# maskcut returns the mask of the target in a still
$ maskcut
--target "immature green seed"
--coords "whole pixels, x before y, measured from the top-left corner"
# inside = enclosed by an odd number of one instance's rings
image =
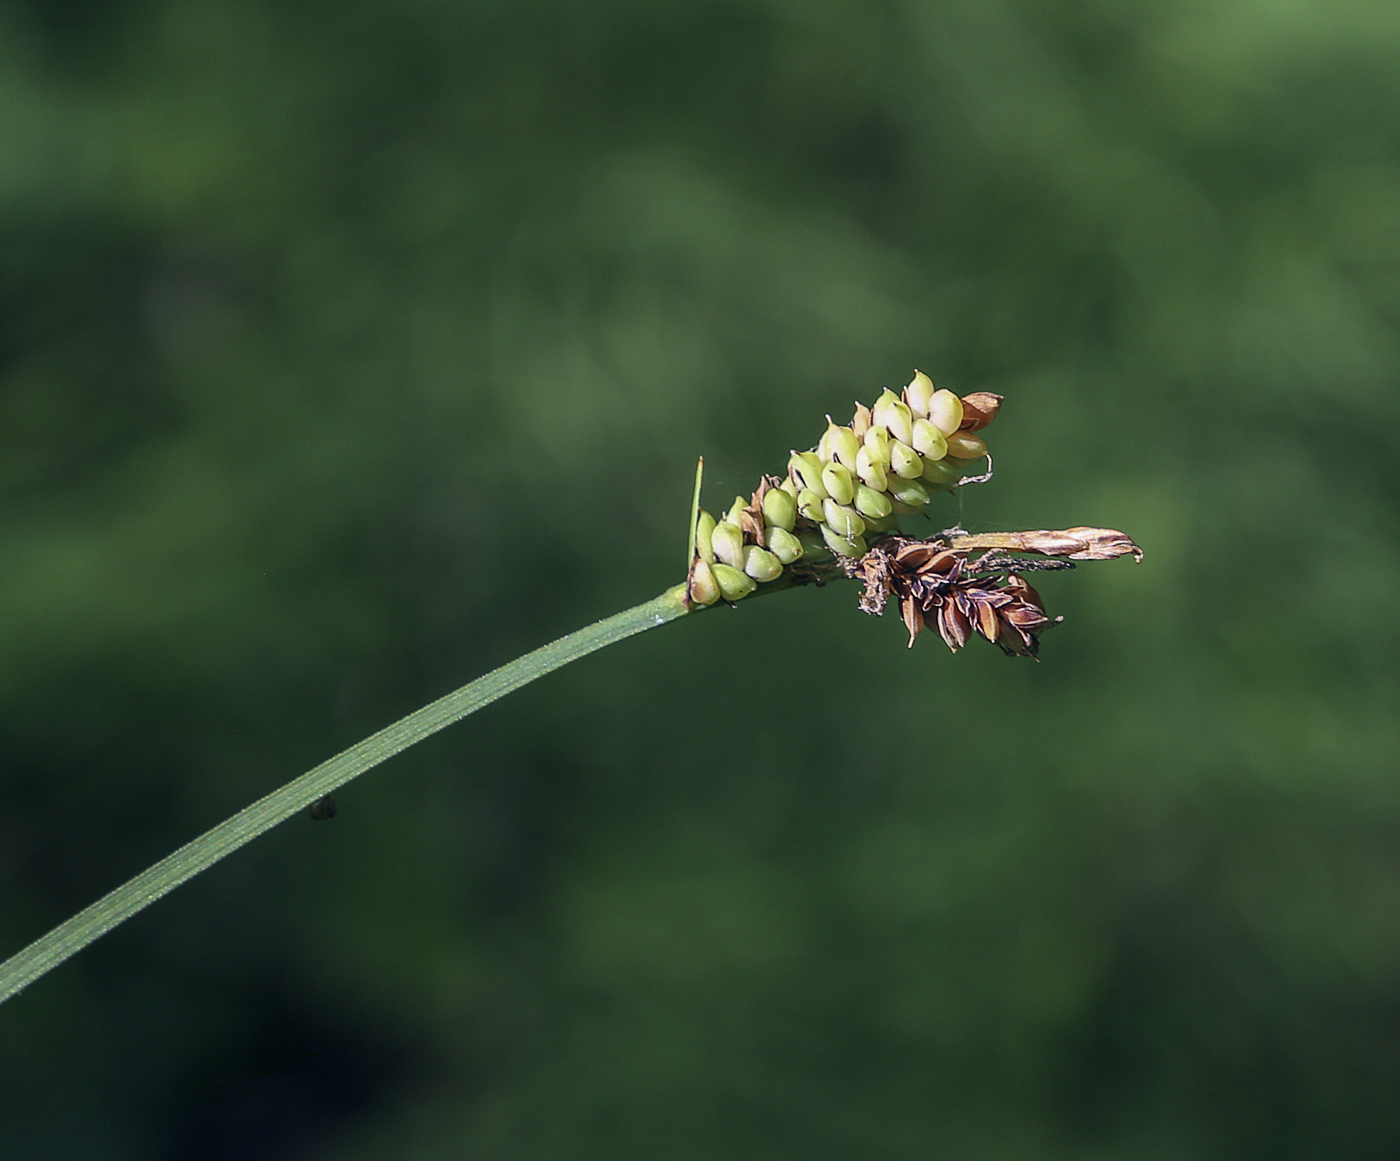
[[[783,566],[778,557],[772,552],[757,546],[749,546],[745,552],[744,572],[755,581],[762,582],[772,581],[781,575]]]
[[[930,398],[928,416],[930,420],[946,437],[957,431],[963,420],[963,405],[961,399],[951,391],[944,389],[935,392]]]
[[[958,466],[953,460],[946,458],[938,461],[927,460],[922,479],[934,487],[940,489],[946,489],[955,486],[963,474],[963,468]]]
[[[779,489],[791,496],[795,500],[799,490],[799,486],[791,476],[786,476],[779,485]]]
[[[697,560],[692,569],[689,587],[689,597],[693,602],[703,605],[711,605],[720,598],[720,588],[710,564],[703,560]]]
[[[822,483],[830,498],[840,504],[849,504],[853,498],[855,485],[849,470],[840,463],[829,463],[822,470]]]
[[[924,419],[916,419],[913,424],[913,448],[928,460],[941,460],[947,453],[947,443],[942,433],[931,421]]]
[[[948,444],[949,454],[958,458],[967,459],[976,459],[985,455],[987,450],[985,442],[978,436],[971,433],[959,431],[948,437]]]
[[[824,526],[828,526],[838,535],[844,537],[857,537],[865,531],[865,523],[854,508],[836,503],[829,499],[823,503]]]
[[[718,523],[712,533],[711,538],[714,553],[719,561],[734,568],[742,568],[744,547],[742,532],[738,525],[725,520]]]
[[[823,437],[825,452],[823,458],[829,461],[834,459],[849,470],[854,470],[856,453],[861,444],[851,428],[836,425],[828,418],[828,428]]]
[[[887,477],[886,466],[874,460],[868,447],[862,445],[857,456],[857,475],[867,486],[883,492],[887,485]]]
[[[923,462],[919,455],[904,442],[896,440],[890,444],[891,460],[891,467],[896,476],[906,479],[915,479],[923,473]]]
[[[743,524],[742,519],[742,514],[748,505],[748,501],[743,496],[736,496],[734,501],[725,518],[731,523],[742,528]]]
[[[763,497],[762,508],[766,522],[773,527],[791,532],[795,526],[795,521],[797,512],[795,495],[782,490],[770,488]]]
[[[873,426],[867,430],[864,439],[864,445],[872,461],[884,468],[888,468],[890,460],[890,454],[889,450],[891,439],[889,431],[881,426]]]
[[[721,595],[726,601],[736,601],[753,592],[756,587],[756,582],[740,570],[725,564],[720,563],[713,566],[714,576]]]
[[[849,557],[859,557],[865,555],[867,548],[866,543],[862,536],[843,537],[834,532],[828,525],[822,525],[821,530],[825,541],[829,549],[838,555]]]
[[[904,397],[915,417],[927,417],[929,400],[935,392],[935,388],[930,376],[916,369],[913,380],[905,388]]]
[[[872,419],[874,424],[885,427],[895,439],[908,443],[911,435],[912,416],[909,407],[887,388],[872,409]]]
[[[800,488],[816,492],[824,500],[827,494],[821,482],[822,461],[814,452],[793,453],[789,461],[789,469]]]
[[[864,517],[877,520],[890,515],[892,510],[890,500],[883,490],[877,490],[861,483],[856,489],[853,504],[857,511]]]
[[[798,493],[796,504],[798,513],[804,518],[819,524],[823,518],[822,513],[822,507],[825,497],[810,489],[804,489]]]
[[[917,509],[927,504],[929,500],[929,493],[919,481],[911,479],[892,479],[889,491],[893,499],[901,504],[913,506]]]
[[[801,541],[794,533],[779,527],[774,527],[767,530],[768,548],[784,566],[790,564],[802,556],[803,548]]]
[[[696,531],[696,546],[699,556],[707,562],[713,563],[715,559],[711,538],[716,525],[715,518],[702,508],[698,513]]]

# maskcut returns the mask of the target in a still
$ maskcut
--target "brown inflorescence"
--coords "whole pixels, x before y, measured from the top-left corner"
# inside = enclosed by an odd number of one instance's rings
[[[965,645],[975,632],[1012,655],[1036,656],[1040,631],[1059,620],[1048,617],[1039,594],[1019,573],[1007,571],[1008,558],[986,559],[987,571],[965,551],[954,550],[943,540],[926,541],[891,538],[887,544],[877,545],[863,559],[848,566],[849,573],[865,581],[862,609],[879,614],[890,597],[896,598],[912,644],[924,627],[935,630],[954,653]]]

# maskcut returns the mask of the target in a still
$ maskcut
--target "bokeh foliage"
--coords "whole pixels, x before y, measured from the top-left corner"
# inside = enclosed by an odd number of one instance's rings
[[[758,1159],[1394,1157],[1400,1140],[1400,806],[1396,589],[1400,484],[1400,7],[1366,0],[866,0],[401,1],[13,0],[0,10],[0,934],[9,952],[227,813],[395,717],[551,636],[650,596],[679,578],[693,459],[704,452],[716,504],[818,437],[823,418],[924,366],[945,386],[1003,392],[997,480],[966,497],[969,528],[1117,525],[1147,548],[1147,563],[1090,566],[1041,586],[1068,624],[1047,634],[1039,666],[973,647],[957,657],[858,614],[848,585],[707,612],[578,664],[401,757],[344,792],[335,822],[286,824],[0,1009],[0,1132],[7,1156],[34,1158]]]

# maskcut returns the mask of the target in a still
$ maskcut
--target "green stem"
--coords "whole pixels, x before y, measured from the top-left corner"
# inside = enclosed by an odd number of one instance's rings
[[[552,642],[485,675],[397,721],[262,798],[142,872],[0,964],[0,1003],[7,999],[134,914],[280,822],[392,756],[505,695],[589,653],[689,613],[684,585],[677,585],[656,598]]]

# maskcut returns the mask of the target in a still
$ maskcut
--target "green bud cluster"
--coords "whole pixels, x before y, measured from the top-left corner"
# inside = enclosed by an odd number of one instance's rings
[[[937,390],[928,375],[918,372],[899,396],[887,389],[871,408],[858,404],[850,426],[836,425],[828,416],[828,427],[814,450],[791,453],[786,478],[766,477],[748,502],[740,496],[719,520],[701,509],[696,527],[696,556],[691,569],[689,595],[693,602],[708,605],[720,600],[735,601],[778,578],[806,549],[825,549],[839,557],[863,557],[872,538],[897,531],[897,517],[921,513],[934,493],[952,489],[962,480],[974,460],[987,454],[986,444],[974,432],[992,421],[1000,398],[986,393],[961,398],[949,390]]]

